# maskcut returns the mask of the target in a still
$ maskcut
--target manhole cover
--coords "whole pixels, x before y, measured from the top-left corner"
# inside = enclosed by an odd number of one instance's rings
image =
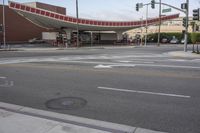
[[[63,98],[52,99],[48,101],[45,103],[47,108],[51,109],[64,110],[69,110],[78,109],[84,107],[87,103],[87,101],[85,99],[77,97],[61,97]]]

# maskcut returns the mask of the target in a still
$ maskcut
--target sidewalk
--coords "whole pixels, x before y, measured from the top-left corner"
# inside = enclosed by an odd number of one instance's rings
[[[171,51],[173,52],[168,52],[167,55],[175,57],[179,57],[188,58],[186,57],[191,58],[200,58],[200,54],[192,53],[192,51],[185,52],[183,51]]]
[[[69,115],[50,112],[21,106],[17,105],[9,104],[0,102],[0,133],[162,133],[164,132],[159,132],[146,129],[138,128],[124,125],[107,122],[78,117]]]
[[[134,48],[137,46],[94,46],[90,47],[52,47],[46,48],[48,47],[44,48],[14,48],[15,50],[24,51],[48,51],[63,50],[81,50],[96,49],[117,49],[130,48]]]

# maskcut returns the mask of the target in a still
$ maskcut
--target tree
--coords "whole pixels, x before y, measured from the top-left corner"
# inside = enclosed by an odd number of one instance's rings
[[[198,34],[193,32],[191,35],[191,39],[193,46],[193,54],[195,52],[194,49],[194,44],[195,44],[199,41],[199,37]],[[197,54],[199,54],[198,45],[197,43]]]
[[[192,31],[195,32],[196,31],[195,28],[196,23],[193,21],[189,24],[192,26]]]
[[[193,32],[192,34],[191,32],[191,38],[192,44],[196,44],[197,42],[198,34]]]
[[[197,33],[193,32],[192,34],[191,32],[191,41],[193,45],[193,48],[192,53],[195,53],[194,47],[194,43],[195,45],[197,41]]]

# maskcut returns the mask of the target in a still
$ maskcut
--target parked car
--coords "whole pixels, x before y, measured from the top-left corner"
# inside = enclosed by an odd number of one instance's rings
[[[32,44],[39,43],[44,43],[46,41],[36,38],[32,38],[34,39],[30,39],[28,42]]]
[[[166,38],[162,38],[161,43],[168,43],[168,39]]]
[[[178,44],[179,42],[179,40],[175,38],[171,40],[170,43],[173,44]]]

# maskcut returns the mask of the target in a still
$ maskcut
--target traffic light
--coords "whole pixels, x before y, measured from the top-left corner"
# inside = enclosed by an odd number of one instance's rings
[[[151,0],[151,8],[154,9],[155,7],[155,0]]]
[[[187,18],[185,16],[183,19],[183,26],[185,27],[189,26],[187,24]]]
[[[3,30],[3,26],[4,25],[0,24],[0,32],[4,31]]]
[[[193,12],[193,20],[195,20],[199,21],[200,19],[200,9],[194,9]]]
[[[188,9],[188,4],[186,3],[182,3],[181,5],[181,9]]]
[[[139,3],[137,3],[136,6],[136,11],[139,11]]]

